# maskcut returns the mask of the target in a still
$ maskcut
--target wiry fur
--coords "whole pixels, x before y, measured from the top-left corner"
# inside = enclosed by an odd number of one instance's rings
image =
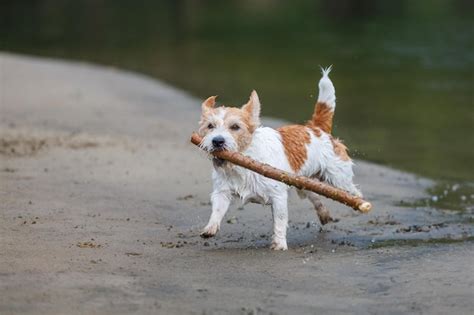
[[[286,126],[277,130],[259,126],[260,103],[257,93],[253,91],[248,102],[241,109],[226,107],[214,108],[215,96],[204,101],[199,133],[203,138],[202,147],[210,152],[216,149],[236,150],[256,160],[286,171],[318,179],[356,195],[361,196],[360,192],[353,183],[352,162],[348,156],[344,145],[338,140],[333,138],[329,132],[335,107],[335,89],[328,76],[331,67],[322,70],[323,76],[319,83],[320,92],[313,117],[306,126],[300,125]],[[272,205],[274,234],[271,248],[277,250],[287,250],[286,234],[288,219],[287,202],[289,186],[277,181],[270,179],[244,168],[229,164],[214,164],[213,175],[213,191],[211,195],[212,213],[209,221],[201,234],[204,238],[214,236],[220,228],[220,224],[233,198],[237,196],[245,202],[253,202]],[[332,218],[315,193],[299,191],[300,196],[308,198],[313,204],[322,224],[330,222]],[[213,143],[213,139],[218,136],[224,137],[225,143],[223,147],[217,149]]]
[[[323,103],[327,104],[334,112],[336,106],[336,102],[335,89],[332,82],[329,78],[329,74],[332,70],[332,66],[330,66],[326,68],[327,69],[322,68],[322,75],[323,75],[319,82],[318,87],[319,85],[319,93],[317,101],[319,103]]]

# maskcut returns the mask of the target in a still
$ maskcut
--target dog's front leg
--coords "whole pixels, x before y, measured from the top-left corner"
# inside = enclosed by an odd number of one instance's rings
[[[272,240],[271,249],[276,250],[287,250],[286,231],[287,231],[288,219],[287,191],[272,199],[273,228],[273,236]]]
[[[201,233],[201,237],[205,238],[212,237],[216,235],[220,228],[220,224],[228,209],[230,205],[232,197],[230,192],[224,191],[220,191],[216,192],[213,192],[211,197],[212,209],[212,213],[208,223]]]

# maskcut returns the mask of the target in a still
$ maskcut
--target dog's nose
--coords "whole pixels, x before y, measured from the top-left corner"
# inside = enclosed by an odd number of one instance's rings
[[[212,143],[215,148],[222,148],[225,142],[225,139],[221,136],[217,136],[212,139]]]

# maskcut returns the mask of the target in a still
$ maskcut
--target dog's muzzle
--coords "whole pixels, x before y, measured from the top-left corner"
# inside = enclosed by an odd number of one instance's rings
[[[220,136],[217,136],[212,139],[212,141],[213,149],[217,151],[217,150],[221,150],[223,149],[225,144],[225,140],[224,137]]]

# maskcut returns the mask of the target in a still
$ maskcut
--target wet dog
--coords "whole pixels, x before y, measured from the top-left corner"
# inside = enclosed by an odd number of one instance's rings
[[[331,67],[322,70],[322,77],[319,82],[319,94],[312,117],[305,125],[290,125],[275,129],[260,126],[260,111],[261,105],[256,90],[251,93],[249,101],[240,108],[223,106],[215,107],[216,96],[210,97],[203,102],[199,133],[203,140],[200,146],[208,152],[219,150],[237,151],[258,161],[292,173],[318,179],[357,196],[363,196],[353,182],[353,163],[348,154],[346,146],[331,135],[332,125],[336,101],[334,85],[329,77]],[[286,234],[288,221],[288,207],[287,203],[289,188],[286,184],[270,179],[244,168],[233,165],[229,162],[213,158],[213,191],[211,195],[212,211],[209,221],[201,233],[201,237],[212,237],[219,231],[221,222],[234,197],[239,197],[245,202],[254,202],[271,205],[273,217],[273,234],[271,248],[275,250],[287,250]],[[298,190],[299,196],[309,199],[314,206],[321,223],[325,224],[332,221],[329,211],[325,208],[316,193]]]

